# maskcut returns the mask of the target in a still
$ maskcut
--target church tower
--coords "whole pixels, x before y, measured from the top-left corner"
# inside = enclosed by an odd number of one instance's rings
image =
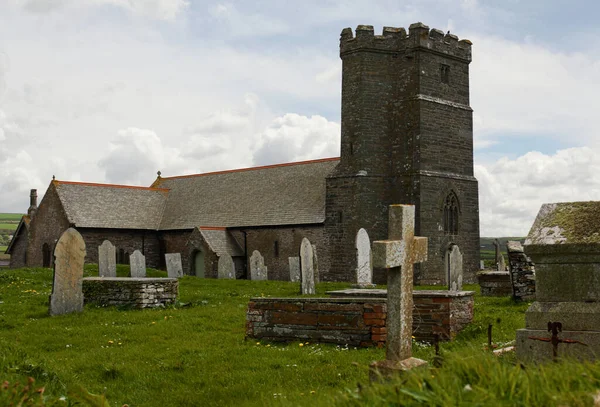
[[[408,34],[404,28],[383,27],[383,35],[374,35],[373,26],[357,26],[355,37],[349,27],[342,31],[340,41],[340,56],[342,60],[341,155],[340,163],[326,181],[326,209],[325,232],[329,244],[331,267],[324,280],[354,281],[356,265],[354,239],[360,227],[366,229],[372,241],[387,239],[388,205],[393,204],[414,204],[416,208],[416,235],[428,237],[428,260],[415,269],[415,280],[422,284],[448,284],[447,256],[452,246],[458,245],[463,255],[464,281],[473,281],[479,266],[479,234],[478,187],[473,172],[473,139],[472,110],[469,105],[469,64],[471,60],[471,42],[416,22],[410,26]],[[385,282],[385,276],[375,270],[375,279]]]

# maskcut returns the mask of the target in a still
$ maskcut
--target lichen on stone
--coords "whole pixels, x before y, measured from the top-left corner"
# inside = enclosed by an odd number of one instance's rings
[[[575,244],[580,243],[585,244],[596,243],[600,243],[600,201],[588,201],[584,202],[576,202],[543,204],[530,231],[526,240],[525,245],[532,245]]]

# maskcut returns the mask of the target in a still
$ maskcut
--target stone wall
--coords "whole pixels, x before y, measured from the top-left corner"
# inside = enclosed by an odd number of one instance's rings
[[[482,296],[493,296],[495,297],[508,296],[512,295],[512,286],[509,272],[503,271],[487,271],[477,273],[478,282],[480,286]]]
[[[10,261],[10,268],[17,268],[26,267],[27,263],[28,234],[28,228],[24,224],[19,231],[19,236],[13,236],[14,242],[11,248]]]
[[[307,340],[313,342],[326,342],[352,346],[381,346],[385,343],[387,331],[386,327],[387,307],[385,298],[252,298],[248,306],[246,328],[246,336],[253,338],[280,341]],[[448,295],[444,292],[432,292],[415,295],[415,307],[413,329],[416,340],[433,341],[435,334],[439,335],[440,340],[450,340],[473,319],[473,292],[452,295]]]
[[[351,29],[343,30],[340,42],[340,56],[342,61],[341,162],[326,180],[326,206],[325,235],[329,241],[331,266],[323,280],[354,281],[356,265],[354,241],[357,230],[364,226],[372,240],[387,239],[387,209],[390,204],[416,204],[416,235],[428,237],[428,260],[415,269],[415,281],[424,284],[447,284],[445,261],[446,252],[452,244],[457,244],[464,256],[464,282],[473,282],[479,267],[479,231],[478,186],[473,174],[473,152],[472,111],[469,105],[469,64],[471,60],[471,43],[426,27],[420,23],[410,26],[408,37],[405,29],[386,29],[383,36],[376,36],[371,26],[358,26],[355,36]],[[458,198],[458,231],[444,231],[444,200],[451,192]],[[374,270],[374,281],[383,282],[386,276],[380,271]],[[448,73],[442,76],[442,68]]]
[[[63,208],[55,188],[53,184],[51,184],[43,198],[35,214],[31,220],[29,231],[29,240],[27,250],[27,266],[32,267],[41,267],[43,264],[43,249],[44,243],[48,245],[52,259],[55,245],[62,233],[68,229],[70,225]],[[91,249],[87,247],[88,254]]]
[[[528,301],[535,300],[536,285],[535,276],[535,270],[533,262],[525,255],[523,247],[519,241],[507,241],[507,249],[509,265],[509,270],[511,281],[513,298],[516,300]]]
[[[316,244],[319,267],[322,275],[322,270],[327,270],[329,266],[329,260],[324,239],[323,229],[322,225],[307,225],[303,226],[277,227],[265,228],[242,229],[239,231],[245,232],[246,239],[246,261],[249,265],[250,257],[254,250],[258,250],[265,259],[265,264],[268,269],[268,280],[275,280],[290,281],[288,257],[298,257],[302,240],[305,236],[314,246]]]
[[[85,303],[94,303],[101,306],[123,306],[135,308],[150,308],[161,307],[175,302],[178,295],[178,280],[174,278],[130,278],[108,277],[89,277],[83,279],[83,291]]]
[[[87,251],[85,261],[87,263],[98,263],[98,247],[102,244],[104,240],[108,240],[115,246],[117,257],[120,250],[124,251],[128,264],[128,256],[132,254],[135,250],[139,250],[146,258],[146,266],[150,268],[164,268],[164,253],[161,254],[161,250],[157,231],[117,229],[104,229],[76,228],[82,236],[85,242]],[[163,260],[161,263],[161,256]]]

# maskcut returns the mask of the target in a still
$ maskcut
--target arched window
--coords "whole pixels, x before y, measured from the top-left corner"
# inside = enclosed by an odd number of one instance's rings
[[[444,233],[450,235],[454,235],[458,234],[458,229],[459,207],[458,199],[455,193],[451,192],[452,193],[448,194],[444,201],[443,213],[443,217]]]

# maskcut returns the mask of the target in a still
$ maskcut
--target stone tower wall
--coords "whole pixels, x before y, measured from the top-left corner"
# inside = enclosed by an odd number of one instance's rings
[[[384,27],[383,35],[375,35],[372,26],[358,26],[355,36],[349,28],[342,31],[340,42],[340,55],[343,62],[342,79],[342,128],[340,164],[327,180],[325,233],[329,240],[331,264],[327,279],[353,281],[356,264],[353,242],[359,228],[364,227],[372,240],[386,239],[387,233],[387,205],[400,203],[416,205],[416,233],[429,238],[429,260],[417,269],[416,278],[423,283],[446,283],[445,253],[450,244],[458,244],[464,255],[465,281],[473,281],[479,262],[479,231],[477,182],[473,175],[472,111],[469,105],[469,64],[471,60],[471,42],[417,23],[410,26],[408,34],[403,28]],[[460,205],[458,232],[450,235],[443,230],[443,207],[445,197],[452,192],[457,196]]]

